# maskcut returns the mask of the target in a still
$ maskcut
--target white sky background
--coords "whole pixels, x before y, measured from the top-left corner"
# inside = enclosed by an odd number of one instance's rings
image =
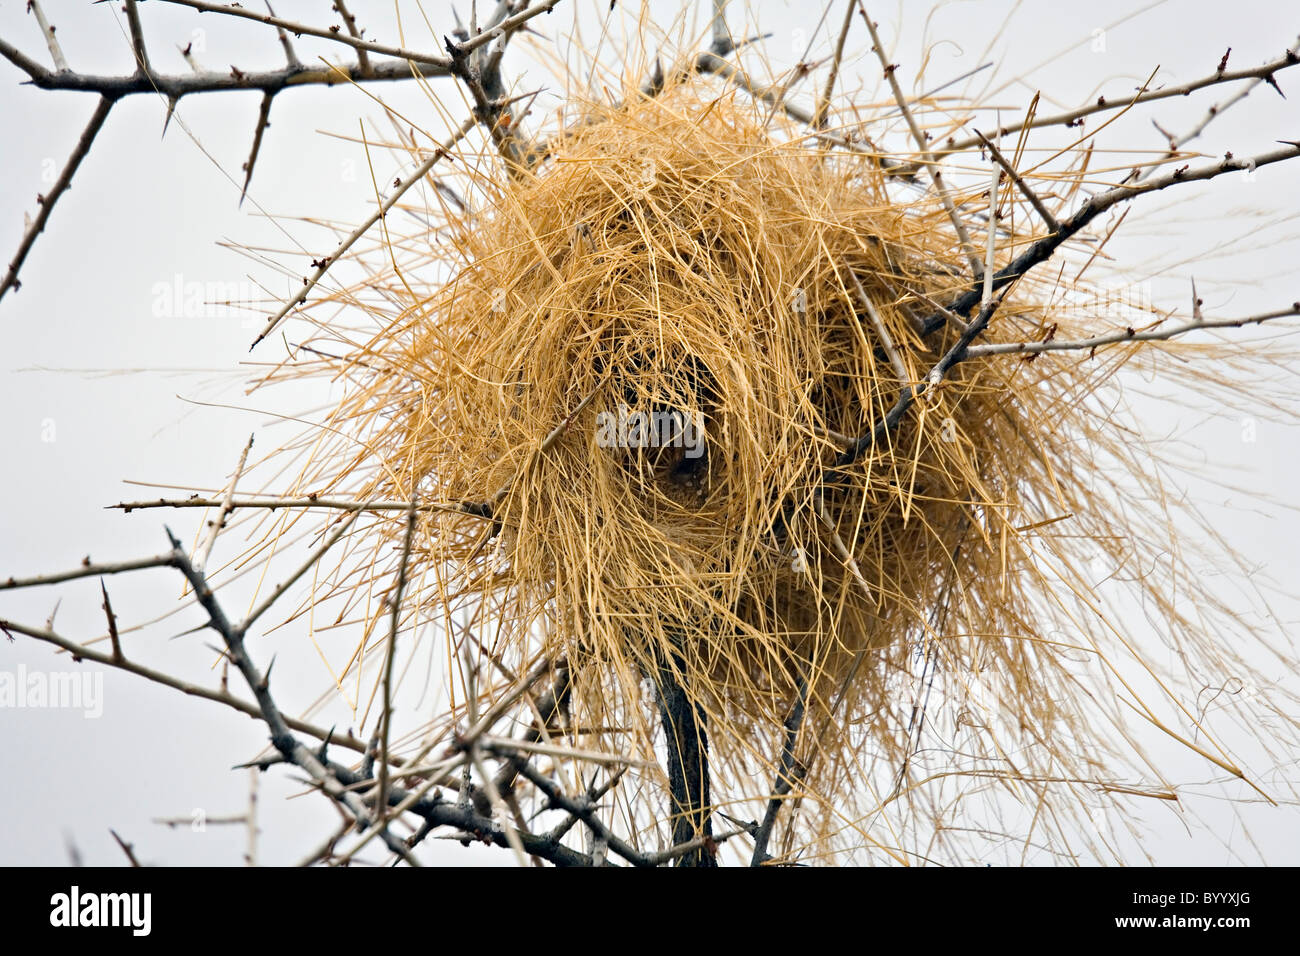
[[[155,493],[125,480],[210,488],[221,485],[251,431],[263,452],[298,428],[268,428],[272,415],[199,404],[224,403],[299,413],[328,399],[324,388],[242,394],[254,324],[226,314],[156,316],[153,306],[159,282],[258,282],[280,295],[294,286],[270,268],[218,243],[286,248],[285,229],[308,254],[276,258],[305,275],[310,257],[333,251],[333,235],[294,217],[356,222],[374,199],[361,148],[323,133],[356,134],[360,117],[389,132],[379,109],[359,90],[312,88],[278,96],[247,202],[236,206],[261,94],[206,94],[185,100],[162,140],[163,102],[140,95],[119,103],[22,270],[23,288],[0,303],[0,577],[67,569],[87,554],[105,562],[164,551],[164,521],[188,542],[199,520],[198,512],[119,514],[102,506]],[[104,672],[104,716],[91,721],[72,711],[0,710],[0,747],[7,785],[0,789],[0,863],[63,864],[71,838],[88,864],[121,862],[107,829],[116,828],[146,862],[237,865],[245,846],[242,828],[165,829],[151,818],[242,813],[248,777],[227,768],[252,757],[266,741],[262,724],[113,670]],[[927,45],[926,88],[992,59],[998,64],[992,87],[1032,70],[990,97],[1013,117],[1042,89],[1044,111],[1124,96],[1159,66],[1156,82],[1179,83],[1211,73],[1227,46],[1237,69],[1274,58],[1300,34],[1300,17],[1276,2],[1173,0],[1164,4],[1036,2],[1019,6],[1004,2],[968,2],[939,6],[870,4],[909,90]],[[1192,272],[1211,315],[1247,315],[1295,301],[1300,169],[1298,161],[1141,201],[1107,251],[1151,268],[1156,302],[1185,309]],[[1240,412],[1153,412],[1151,437],[1177,441],[1199,472],[1228,471],[1239,492],[1194,479],[1189,488],[1231,544],[1255,562],[1250,577],[1290,590],[1296,576],[1300,514],[1279,504],[1294,497],[1298,430],[1257,419],[1249,442]],[[0,63],[0,255],[7,264],[48,169],[58,171],[94,107],[94,96],[22,88],[20,70]],[[176,49],[204,30],[200,61],[211,68],[274,69],[283,59],[272,30],[150,2],[140,8],[157,70],[185,71]],[[1259,153],[1300,134],[1299,69],[1279,78],[1289,100],[1262,86],[1193,145],[1210,155]],[[51,0],[44,5],[74,70],[121,75],[133,66],[120,5]],[[263,775],[261,861],[295,863],[335,826],[336,816],[320,797],[286,800],[296,789],[282,769]],[[1160,808],[1145,846],[1161,864],[1212,864],[1259,860],[1211,801],[1199,809],[1208,824]],[[763,0],[732,10],[731,28],[760,25],[774,69],[790,64],[811,40],[815,57],[827,54],[840,23],[839,2],[815,36],[820,4]],[[0,595],[0,616],[40,625],[62,595],[56,628],[73,638],[104,632],[96,582]],[[292,628],[252,642],[261,665],[275,652],[281,702],[295,712],[329,683],[318,658]],[[205,634],[168,639],[200,619],[191,612],[127,641],[127,654],[202,680]],[[109,579],[113,604],[125,622],[169,611],[180,590],[176,572],[154,571]],[[1162,148],[1149,116],[1177,134],[1193,125],[1226,88],[1150,108],[1105,141]],[[1300,810],[1247,811],[1259,853],[1270,863],[1300,863]],[[860,22],[850,36],[841,87],[872,101],[879,72]],[[23,0],[0,0],[0,35],[43,64],[49,56]],[[0,669],[68,669],[48,645],[0,641]],[[368,89],[438,132],[443,124],[415,85],[374,85]],[[376,40],[395,42],[390,5],[353,0],[353,11]],[[1292,648],[1296,603],[1279,597],[1276,619],[1259,618],[1262,636]],[[279,0],[279,16],[328,23],[326,0]],[[523,91],[541,81],[516,50],[506,57],[506,73]],[[449,846],[447,862],[509,862],[505,853]],[[534,22],[550,38],[572,27],[572,6]],[[429,50],[434,42],[412,6],[405,43]],[[666,29],[688,4],[651,2],[651,22]],[[433,85],[454,117],[464,116],[461,93],[449,79]],[[341,56],[342,47],[300,40],[299,57]],[[579,6],[587,40],[599,35],[598,2]],[[430,1],[425,12],[440,32],[452,27],[449,7]],[[392,158],[376,153],[380,183],[396,174]],[[264,362],[281,344],[268,340],[252,358]],[[1094,50],[1094,31],[1106,27],[1104,51]],[[988,89],[990,70],[965,88]],[[1279,338],[1281,327],[1241,333]],[[613,30],[605,54],[624,41]]]

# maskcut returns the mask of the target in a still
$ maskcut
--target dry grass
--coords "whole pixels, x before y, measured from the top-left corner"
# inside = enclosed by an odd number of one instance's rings
[[[576,683],[569,718],[574,746],[654,759],[650,676],[667,665],[707,716],[717,806],[748,819],[768,791],[785,719],[804,686],[809,706],[799,737],[801,822],[780,850],[791,854],[848,845],[903,862],[922,860],[963,798],[989,785],[1032,810],[1044,844],[1069,857],[1068,819],[1086,819],[1099,794],[1167,796],[1170,788],[1133,724],[1177,736],[1222,776],[1244,774],[1204,720],[1135,642],[1125,609],[1143,606],[1195,687],[1247,673],[1230,609],[1185,577],[1188,516],[1167,499],[1152,454],[1117,411],[1116,370],[1169,352],[1198,359],[1158,368],[1232,392],[1227,346],[1163,344],[963,362],[857,462],[836,465],[845,437],[866,434],[957,338],[951,326],[923,337],[917,322],[970,283],[968,265],[938,200],[892,183],[873,157],[820,146],[766,106],[709,82],[691,79],[648,99],[629,86],[623,106],[588,103],[545,163],[516,180],[467,145],[458,157],[468,209],[430,190],[428,229],[386,241],[425,260],[434,283],[388,268],[368,280],[384,299],[369,309],[373,333],[359,338],[330,325],[315,344],[342,357],[307,356],[287,374],[338,375],[346,391],[312,446],[292,491],[446,503],[421,512],[412,560],[412,619],[433,620],[445,634],[452,672],[467,647],[512,673],[541,658],[567,659]],[[1062,306],[1053,274],[1012,288],[984,341],[1084,338],[1114,325]],[[704,424],[702,455],[683,447],[603,447],[600,416],[620,410],[683,414]],[[377,517],[379,533],[357,541],[329,587],[362,602],[386,577],[406,516]],[[949,763],[916,753],[926,704],[956,717]],[[1002,220],[995,259],[1007,263],[1036,225],[1024,214]],[[663,817],[662,799],[625,798],[632,833]],[[957,197],[983,250],[987,203],[976,188]],[[1119,605],[1099,585],[1116,573],[1129,578]],[[487,517],[456,503],[489,503]],[[926,695],[937,672],[942,702]]]

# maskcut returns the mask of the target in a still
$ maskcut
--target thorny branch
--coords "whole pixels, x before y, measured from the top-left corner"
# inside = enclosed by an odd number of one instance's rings
[[[364,40],[353,16],[339,4],[348,31],[293,22],[239,6],[191,0],[163,0],[199,11],[240,18],[275,27],[286,52],[286,67],[252,73],[232,65],[228,72],[198,70],[187,46],[182,52],[194,69],[188,74],[159,74],[151,65],[136,0],[128,0],[126,9],[136,69],[127,75],[107,76],[72,71],[38,2],[30,4],[55,65],[54,70],[43,66],[0,37],[0,55],[21,69],[36,88],[98,93],[100,99],[96,111],[71,154],[62,174],[48,194],[38,197],[38,213],[27,229],[0,285],[0,298],[21,285],[17,275],[58,199],[66,191],[117,99],[141,93],[158,94],[166,100],[168,122],[180,98],[195,94],[224,91],[256,90],[263,93],[240,198],[247,194],[274,98],[285,90],[297,86],[408,80],[414,77],[466,76],[465,60],[475,58],[472,88],[483,92],[478,61],[488,64],[481,72],[492,92],[484,94],[476,109],[482,122],[490,118],[497,137],[506,125],[496,121],[510,114],[500,95],[500,51],[512,34],[538,15],[550,12],[560,0],[549,0],[515,11],[513,3],[500,3],[500,14],[476,35],[462,37],[450,58]],[[287,34],[306,35],[347,45],[355,50],[358,58],[351,64],[302,64],[294,52]],[[494,40],[499,42],[495,54],[480,55]],[[522,153],[512,145],[511,157]]]
[[[71,654],[237,710],[265,724],[276,754],[255,765],[293,764],[346,813],[348,824],[310,859],[348,861],[371,836],[380,836],[395,858],[417,866],[411,850],[437,829],[449,828],[457,838],[510,847],[560,866],[603,865],[603,853],[580,853],[561,842],[572,828],[582,826],[603,846],[633,866],[713,865],[718,844],[742,832],[754,836],[753,866],[773,861],[768,849],[782,804],[808,770],[795,756],[809,691],[803,682],[784,726],[776,773],[762,822],[713,836],[704,716],[677,682],[672,662],[663,662],[655,676],[668,747],[674,845],[656,854],[640,850],[614,832],[598,813],[599,800],[618,784],[631,760],[561,747],[550,741],[571,689],[567,663],[543,661],[481,714],[471,707],[469,725],[439,762],[421,766],[433,744],[404,761],[391,751],[392,667],[416,514],[451,510],[490,518],[495,503],[362,501],[309,497],[235,497],[248,448],[222,496],[120,503],[120,509],[215,507],[220,511],[191,559],[174,536],[170,552],[137,561],[90,563],[66,573],[0,581],[0,592],[99,576],[111,650],[108,654],[54,632],[0,619],[0,630],[30,636]],[[1224,83],[1250,81],[1244,90],[1212,108],[1200,124],[1181,138],[1170,137],[1169,161],[1217,115],[1264,82],[1279,90],[1275,75],[1300,62],[1294,47],[1281,58],[1248,70],[1228,71],[1226,55],[1215,73],[1196,81],[1093,104],[1049,117],[1036,117],[933,149],[917,124],[872,20],[861,11],[899,111],[912,133],[920,163],[890,159],[852,133],[830,133],[826,121],[856,0],[849,2],[823,92],[811,112],[750,81],[741,68],[725,59],[738,48],[725,22],[725,0],[713,0],[712,45],[693,59],[694,72],[718,75],[810,127],[819,142],[872,154],[895,175],[928,171],[975,276],[969,287],[945,305],[914,292],[932,311],[921,328],[927,335],[950,323],[957,337],[924,378],[916,382],[866,292],[850,271],[858,298],[901,381],[897,402],[867,435],[846,439],[836,467],[848,466],[896,427],[913,404],[962,361],[1005,355],[1094,350],[1107,345],[1169,340],[1198,330],[1237,327],[1300,314],[1300,305],[1239,319],[1205,319],[1195,296],[1191,322],[1119,330],[1085,339],[977,344],[1010,288],[1106,210],[1144,193],[1296,158],[1300,143],[1255,156],[1153,174],[1159,163],[1086,200],[1073,215],[1058,221],[993,141],[1012,132],[1060,124],[1076,126],[1095,113],[1187,94]],[[125,76],[96,76],[72,71],[37,0],[29,3],[54,64],[51,71],[0,38],[0,52],[40,89],[96,92],[96,111],[24,236],[0,286],[0,296],[19,287],[18,272],[118,99],[139,93],[160,93],[171,110],[187,94],[258,89],[263,95],[242,189],[247,193],[275,95],[294,86],[449,76],[463,83],[473,102],[473,114],[329,256],[317,261],[301,292],[270,318],[254,346],[310,295],[327,271],[473,128],[482,123],[513,174],[539,162],[550,150],[523,140],[499,67],[510,36],[559,3],[499,1],[483,29],[460,30],[445,40],[446,57],[369,41],[342,0],[333,4],[347,29],[315,27],[244,8],[194,0],[164,2],[275,27],[288,65],[262,72],[198,70],[182,75],[159,75],[151,65],[135,0],[125,4],[136,69]],[[247,629],[338,541],[363,512],[407,511],[408,523],[391,611],[378,744],[287,716],[245,647]],[[125,653],[103,576],[155,568],[181,572],[254,699],[195,684],[138,664]],[[203,570],[230,513],[238,509],[335,509],[343,512],[333,533],[242,622],[228,617]],[[986,261],[981,261],[938,166],[946,155],[983,146],[1038,213],[1049,230],[998,271],[992,269],[993,216]],[[604,785],[574,796],[533,762],[568,755],[620,767]],[[535,833],[492,812],[519,797],[523,778],[547,810],[565,815],[549,833]],[[311,36],[349,46],[358,58],[353,64],[303,65],[288,36]],[[495,737],[491,731],[549,670],[555,681],[531,706],[538,716],[518,738]],[[499,762],[496,774],[479,771],[487,791],[469,782],[456,802],[444,800],[439,789],[449,787],[456,771],[489,757]],[[367,756],[358,769],[328,760],[330,744]],[[420,822],[407,840],[392,832],[408,813]],[[333,847],[351,832],[363,833],[359,842],[337,859]],[[644,91],[651,96],[664,86],[661,68]],[[310,750],[299,736],[323,742]],[[134,864],[132,849],[114,834]]]

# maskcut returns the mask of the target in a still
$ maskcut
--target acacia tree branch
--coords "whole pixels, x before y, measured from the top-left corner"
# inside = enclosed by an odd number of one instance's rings
[[[779,759],[778,769],[764,817],[755,833],[755,846],[750,865],[757,868],[773,858],[766,851],[779,811],[785,797],[807,772],[807,768],[795,761],[795,749],[807,702],[807,680],[800,680],[795,704],[784,723],[785,734]]]
[[[417,516],[414,500],[408,514],[395,591],[391,603],[389,637],[384,663],[382,724],[377,806],[387,808],[387,800],[392,706],[392,679],[403,596],[407,583],[407,574]]]
[[[60,648],[69,653],[74,661],[86,660],[129,673],[188,695],[220,704],[259,720],[261,715],[257,704],[236,697],[224,688],[214,689],[189,682],[130,660],[126,658],[104,653],[64,637],[47,628],[37,628],[6,619],[0,619],[0,629],[18,633]],[[332,730],[314,725],[308,722],[285,716],[285,720],[290,729],[362,754],[367,750],[367,743],[348,734],[340,735]]]
[[[38,212],[25,230],[17,251],[0,283],[0,301],[9,290],[17,291],[21,285],[18,274],[37,237],[44,230],[55,204],[70,187],[73,176],[88,153],[92,144],[106,121],[114,101],[105,95],[99,101],[93,114],[72,152],[63,170],[48,194],[38,196]]]
[[[88,558],[83,561],[82,565],[74,570],[24,578],[11,577],[0,581],[0,590],[19,589],[54,584],[85,577],[95,577],[157,567],[172,567],[171,553],[165,553],[153,557],[110,563],[91,563]]]
[[[28,8],[35,16],[56,68],[60,72],[65,72],[69,70],[69,66],[60,45],[55,36],[55,29],[47,20],[38,0],[29,0]]]
[[[861,2],[857,0],[858,8],[869,30],[873,47],[898,107],[906,122],[936,191],[950,220],[976,279],[982,279],[983,267],[967,229],[958,212],[942,175],[937,157],[931,150],[924,134],[917,124],[896,76],[897,65],[890,63],[877,29]]]
[[[1260,84],[1268,82],[1277,89],[1276,80],[1270,72],[1256,77],[1246,84],[1237,93],[1226,99],[1211,105],[1200,122],[1183,135],[1176,137],[1165,133],[1166,137],[1169,141],[1169,148],[1165,158],[1174,160],[1183,146],[1199,137],[1212,122],[1238,103],[1246,99]],[[1153,165],[1133,172],[1134,178],[1139,180],[1148,178],[1159,166]],[[1293,57],[1300,55],[1300,39],[1288,49],[1287,53]],[[1232,48],[1229,48],[1219,66],[1217,73],[1222,74],[1226,72],[1227,60]],[[1157,129],[1164,133],[1159,124],[1152,120]]]
[[[812,118],[812,125],[816,128],[820,129],[825,127],[835,84],[837,80],[848,33],[851,27],[857,0],[847,0],[844,19],[836,44],[829,73],[824,87],[818,99]]]
[[[334,0],[333,7],[341,16],[350,35],[359,40],[363,39],[362,32],[357,25],[355,16],[350,12],[344,0]],[[370,67],[369,52],[363,48],[358,48],[358,60],[363,70],[368,71]]]
[[[133,48],[137,63],[137,73],[146,79],[150,78],[152,74],[138,9],[138,0],[126,0],[125,7]]]
[[[982,145],[987,149],[994,160],[1007,174],[1040,216],[1051,231],[1059,230],[1059,223],[1032,188],[1015,169],[1013,164],[1006,158],[995,143],[977,129],[976,134],[979,138]]]
[[[272,332],[289,312],[306,301],[307,297],[334,263],[351,248],[353,244],[390,211],[412,186],[422,181],[437,163],[449,154],[458,142],[474,127],[476,120],[472,117],[465,121],[451,137],[432,152],[417,169],[395,188],[391,194],[380,204],[373,214],[356,227],[336,248],[333,254],[320,260],[312,260],[315,270],[305,281],[303,287],[297,295],[282,306],[276,314],[269,317],[265,326],[250,347],[250,352]]]
[[[925,381],[904,389],[895,404],[883,418],[877,421],[870,433],[860,437],[835,459],[836,468],[852,463],[898,425],[916,398],[938,385],[952,368],[970,356],[969,346],[985,329],[1005,294],[1006,287],[1052,256],[1063,243],[1107,209],[1141,194],[1154,192],[1185,182],[1207,181],[1229,172],[1252,169],[1300,156],[1300,142],[1285,141],[1284,148],[1243,160],[1229,154],[1221,161],[1194,170],[1186,166],[1145,181],[1122,184],[1093,196],[1055,231],[1033,243],[988,282],[977,283],[950,304],[947,310],[965,316],[978,302],[985,301],[976,319],[969,324],[949,350],[932,368]],[[924,329],[927,334],[938,329],[947,320],[943,314],[935,314],[926,321]],[[989,299],[987,294],[999,289],[1005,290],[997,298]]]
[[[1127,342],[1165,341],[1199,330],[1223,328],[1238,328],[1254,324],[1261,324],[1275,319],[1300,315],[1300,301],[1287,308],[1242,318],[1210,320],[1194,318],[1184,324],[1161,329],[1156,327],[1137,331],[1131,327],[1081,340],[1062,340],[1050,339],[1034,342],[1015,342],[972,345],[967,351],[967,359],[1013,354],[1033,355],[1056,351],[1093,351],[1102,346]]]
[[[1081,119],[1096,113],[1118,109],[1125,109],[1140,104],[1170,98],[1185,96],[1202,89],[1245,79],[1258,79],[1276,86],[1275,75],[1300,63],[1300,51],[1293,47],[1277,59],[1253,68],[1235,71],[1219,71],[1191,82],[1153,90],[1142,90],[1137,95],[1112,99],[1102,96],[1092,104],[1049,116],[1036,116],[1031,119],[999,126],[992,137],[999,138],[1022,130],[1060,125],[1077,126]],[[946,150],[952,152],[964,151],[980,145],[979,136],[952,141],[946,144]]]
[[[1222,160],[1193,169],[1188,165],[1140,182],[1123,183],[1091,196],[1072,216],[1060,223],[1058,229],[1034,242],[993,277],[993,288],[1002,288],[1052,257],[1060,246],[1106,210],[1142,194],[1154,192],[1184,183],[1210,180],[1227,173],[1250,170],[1300,157],[1300,142],[1284,141],[1284,148],[1245,158],[1238,158],[1229,153]],[[982,297],[982,284],[977,283],[948,304],[947,310],[961,316],[968,315]],[[943,314],[937,311],[922,323],[922,334],[932,334],[947,321]]]
[[[213,13],[250,20],[285,30],[297,36],[306,35],[347,45],[360,52],[365,52],[445,69],[449,67],[449,61],[444,57],[422,53],[406,48],[387,45],[363,40],[356,36],[333,29],[290,21],[239,6],[214,3],[203,0],[160,0],[165,3],[192,8],[202,13]]]
[[[264,674],[255,666],[244,645],[245,628],[230,621],[209,585],[203,573],[191,564],[179,540],[168,531],[173,548],[173,562],[193,587],[197,601],[209,616],[209,625],[222,637],[229,658],[239,670],[255,696],[261,717],[270,732],[272,745],[286,759],[305,771],[322,790],[347,809],[361,826],[373,823],[373,815],[358,795],[345,787],[317,756],[296,738],[269,689],[269,671]],[[389,849],[413,866],[419,865],[403,842],[385,828],[381,835]]]
[[[230,509],[259,509],[276,510],[284,508],[374,512],[405,511],[411,508],[410,502],[377,499],[368,501],[362,500],[286,496],[257,498],[230,498]],[[172,508],[176,509],[225,507],[225,498],[195,496],[186,498],[141,500],[119,503],[108,507],[128,513],[132,511],[160,508]],[[442,501],[416,503],[415,510],[419,512],[444,512],[464,514],[483,517],[472,503]]]
[[[302,65],[300,61],[286,30],[282,26],[277,26],[277,34],[285,55],[287,64],[292,67]],[[364,50],[358,50],[358,62],[364,66],[368,65],[368,53]],[[265,0],[268,12],[274,15],[274,11],[269,0]]]

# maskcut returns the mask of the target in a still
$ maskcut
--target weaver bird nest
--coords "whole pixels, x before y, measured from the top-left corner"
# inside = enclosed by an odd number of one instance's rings
[[[941,197],[915,187],[925,177],[864,148],[837,149],[733,89],[672,79],[613,106],[590,103],[528,169],[470,161],[464,199],[445,189],[424,215],[430,252],[436,283],[415,287],[396,271],[371,277],[385,292],[374,333],[340,358],[315,360],[350,384],[308,469],[299,489],[413,503],[416,517],[408,555],[413,607],[445,628],[455,652],[473,651],[513,674],[544,660],[563,670],[566,712],[550,730],[581,749],[653,760],[662,717],[676,838],[707,833],[706,805],[739,814],[760,779],[799,799],[806,824],[785,852],[834,837],[871,808],[945,797],[910,780],[923,680],[941,670],[960,724],[984,729],[980,755],[955,775],[1016,782],[1080,815],[1097,791],[1149,792],[1117,781],[1140,755],[1115,751],[1120,705],[1085,706],[1080,672],[1089,661],[1104,684],[1133,650],[1095,594],[1087,566],[1117,568],[1158,552],[1173,533],[1158,511],[1150,520],[1112,498],[1159,500],[1157,474],[1110,424],[1104,393],[1116,368],[1138,355],[1136,340],[1098,350],[975,355],[964,348],[1084,339],[1107,329],[1061,304],[1052,281],[1014,278],[971,290],[971,245],[958,240]],[[1165,637],[1184,654],[1221,657],[1225,649],[1192,618],[1217,611],[1172,601],[1166,578],[1151,572],[1132,585],[1162,610]],[[986,207],[977,227],[979,264],[999,271],[1030,244],[1035,224],[1023,216],[989,220]],[[375,558],[401,551],[407,518],[391,511]],[[1230,757],[1203,740],[1197,750],[1236,776]],[[958,200],[988,207],[987,182]],[[886,788],[863,791],[862,782],[883,767]]]

